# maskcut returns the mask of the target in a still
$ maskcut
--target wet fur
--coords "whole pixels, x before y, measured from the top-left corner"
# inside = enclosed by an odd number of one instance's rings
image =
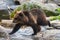
[[[49,25],[49,23],[46,19],[46,15],[45,14],[42,10],[43,9],[33,9],[30,11],[25,11],[25,10],[18,13],[17,12],[14,18],[13,22],[17,24],[15,26],[11,33],[9,33],[10,35],[15,33],[16,32],[24,25],[31,26],[33,28],[34,32],[35,33],[31,35],[36,35],[39,31],[40,33],[41,28],[39,27],[42,26]]]

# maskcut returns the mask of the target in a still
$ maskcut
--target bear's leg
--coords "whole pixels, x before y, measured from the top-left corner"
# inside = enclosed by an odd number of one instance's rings
[[[37,26],[38,25],[31,25],[32,28],[34,32],[35,33],[31,35],[35,35],[40,31]]]
[[[51,25],[50,21],[47,21],[49,26],[50,28],[51,26]]]
[[[8,33],[11,35],[18,31],[21,27],[22,25],[21,26],[18,22],[18,24],[16,24],[11,33]]]

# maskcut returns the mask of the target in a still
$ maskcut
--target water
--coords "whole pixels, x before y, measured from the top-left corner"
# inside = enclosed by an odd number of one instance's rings
[[[14,1],[12,0],[0,0],[0,10],[3,9],[7,9],[7,6],[11,6],[14,5]]]
[[[0,5],[4,4],[9,5],[14,5],[14,0],[0,0]]]

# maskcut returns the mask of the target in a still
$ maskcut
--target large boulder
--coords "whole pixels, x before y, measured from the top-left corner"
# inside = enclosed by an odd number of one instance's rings
[[[11,40],[9,38],[9,34],[7,32],[7,30],[6,32],[4,27],[0,25],[0,40]]]

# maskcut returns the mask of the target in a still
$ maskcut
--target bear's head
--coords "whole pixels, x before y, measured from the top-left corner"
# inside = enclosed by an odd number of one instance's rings
[[[30,14],[29,13],[28,11],[20,11],[16,13],[13,20],[13,23],[24,23],[28,22],[28,17],[26,15]]]

